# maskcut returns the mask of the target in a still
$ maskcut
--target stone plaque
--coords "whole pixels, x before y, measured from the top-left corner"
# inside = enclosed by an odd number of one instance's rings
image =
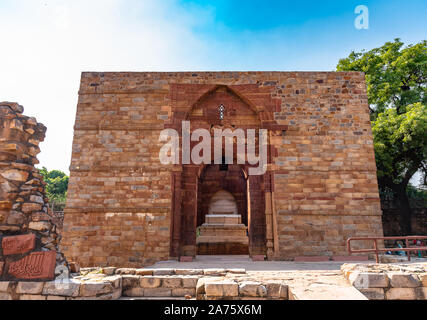
[[[6,255],[22,254],[30,251],[34,249],[35,245],[35,235],[33,234],[25,234],[27,235],[12,236],[8,237],[4,237],[2,241],[3,254]]]
[[[51,279],[54,277],[54,273],[56,260],[56,251],[48,251],[44,252],[34,252],[23,258],[17,261],[11,263],[8,270],[8,274],[18,279]]]

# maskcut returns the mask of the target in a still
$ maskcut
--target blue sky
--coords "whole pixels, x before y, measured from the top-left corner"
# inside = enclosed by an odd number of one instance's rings
[[[345,57],[353,50],[370,49],[398,37],[408,44],[427,39],[427,0],[317,1],[240,1],[212,0],[206,1],[182,0],[0,0],[0,39],[3,45],[0,55],[0,101],[16,101],[25,106],[25,115],[34,116],[48,127],[46,140],[41,145],[40,163],[50,169],[59,169],[68,172],[80,74],[83,71],[139,71],[238,70],[325,71],[334,70],[339,59]],[[359,5],[366,5],[369,10],[369,30],[359,30],[354,27],[355,9]]]

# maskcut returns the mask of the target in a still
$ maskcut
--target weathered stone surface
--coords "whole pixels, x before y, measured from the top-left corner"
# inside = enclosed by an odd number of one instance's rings
[[[180,277],[162,277],[162,287],[165,288],[177,288],[182,287],[182,281]]]
[[[144,289],[144,296],[147,297],[170,297],[172,294],[172,289],[166,288],[148,288]]]
[[[66,297],[58,296],[47,296],[47,300],[53,300],[57,301],[64,300],[68,299]]]
[[[204,273],[203,269],[175,269],[175,274],[178,275],[203,275]]]
[[[242,268],[235,268],[233,269],[226,269],[227,274],[228,273],[237,274],[245,274],[246,272],[246,270]]]
[[[267,290],[267,297],[271,298],[282,299],[287,299],[288,297],[288,286],[286,285],[281,281],[268,281],[268,282],[264,284]]]
[[[28,172],[25,171],[12,169],[13,170],[8,170],[1,173],[2,176],[7,179],[10,180],[22,182],[26,181],[29,175]]]
[[[422,284],[422,286],[427,287],[427,273],[425,274],[421,274],[420,273],[419,278]]]
[[[8,281],[0,281],[0,293],[4,293],[9,291],[8,290],[10,286],[10,282]]]
[[[51,226],[52,226],[50,222],[43,221],[39,221],[37,222],[30,222],[29,227],[29,229],[39,231],[45,231],[50,230]]]
[[[158,269],[154,269],[153,271],[153,275],[157,276],[160,275],[173,275],[174,273],[174,269],[168,268],[162,268]]]
[[[224,269],[211,268],[207,269],[204,269],[204,275],[209,276],[221,276],[226,274],[226,270]]]
[[[17,261],[11,263],[8,270],[8,274],[18,279],[51,279],[54,277],[54,273],[56,260],[56,251],[45,251],[43,252],[33,252],[27,256]]]
[[[80,283],[71,279],[69,280],[64,280],[58,281],[46,282],[43,289],[43,295],[60,296],[71,297],[75,297],[79,296],[80,290]]]
[[[109,281],[115,290],[122,287],[122,277],[117,275],[113,276],[109,276],[104,278],[105,281]]]
[[[196,289],[194,288],[174,288],[176,289],[172,289],[172,291],[171,295],[174,297],[182,297],[189,296],[194,297],[195,295]]]
[[[117,268],[115,272],[116,274],[125,275],[134,275],[136,271],[136,269],[132,268],[119,268],[118,269]]]
[[[138,287],[140,283],[141,276],[133,275],[125,275],[123,276],[122,277],[122,287],[125,289],[134,287]]]
[[[385,292],[383,288],[367,288],[365,289],[359,289],[360,292],[364,295],[370,300],[384,300],[385,298]]]
[[[420,288],[416,288],[416,293],[418,301],[419,300],[427,300],[427,287],[418,287]]]
[[[122,295],[126,297],[140,297],[144,296],[144,291],[148,289],[146,289],[138,287],[132,287],[134,288],[130,288],[123,291]]]
[[[8,293],[0,292],[0,300],[12,300],[12,296]]]
[[[389,273],[388,276],[390,280],[390,285],[395,288],[412,288],[421,286],[421,282],[417,277],[410,274],[396,273]]]
[[[239,294],[239,286],[236,282],[228,280],[221,280],[223,281],[213,282],[209,282],[205,283],[205,291],[207,296],[222,297],[237,297]]]
[[[249,281],[244,281],[239,284],[239,293],[241,296],[254,297],[265,297],[267,294],[267,288],[263,285],[257,282]]]
[[[113,292],[113,287],[110,282],[103,283],[101,282],[85,282],[81,284],[80,289],[80,296],[86,297],[97,296],[104,294],[111,293]]]
[[[156,288],[161,286],[161,280],[162,278],[155,276],[142,276],[140,280],[140,286],[143,288]]]
[[[19,297],[19,300],[46,300],[46,296],[40,295],[24,294]]]
[[[37,203],[24,203],[22,206],[22,212],[27,213],[36,212],[41,210],[43,206]],[[33,228],[36,230],[43,230],[41,229],[37,229]]]
[[[416,300],[417,298],[416,289],[414,288],[390,288],[386,293],[386,299],[389,300]]]
[[[13,236],[8,237],[4,237],[2,240],[2,244],[3,254],[6,255],[23,254],[30,251],[34,249],[35,245],[35,235],[33,234],[29,234],[25,235]]]
[[[368,273],[356,272],[352,272],[349,276],[349,280],[352,285],[359,289],[372,288],[384,288],[388,287],[389,283],[389,281],[387,275],[382,273]]]
[[[153,270],[151,269],[136,269],[135,272],[136,275],[147,276],[145,275],[149,276],[153,275]]]
[[[223,279],[223,277],[207,277],[203,278],[200,278],[197,283],[196,288],[196,293],[197,295],[206,293],[205,288],[205,284],[209,282],[215,282],[222,281]]]
[[[28,294],[37,295],[42,293],[44,285],[44,282],[18,282],[18,284],[16,288],[16,293],[21,294]]]
[[[0,278],[3,272],[4,266],[4,262],[0,261]]]
[[[199,277],[197,276],[186,276],[182,278],[182,287],[185,288],[196,288]]]
[[[116,269],[118,268],[114,267],[105,267],[103,268],[102,269],[104,274],[109,275],[114,275],[116,273]]]

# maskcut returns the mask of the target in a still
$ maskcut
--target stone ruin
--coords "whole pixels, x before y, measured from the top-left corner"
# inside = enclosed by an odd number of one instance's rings
[[[40,151],[39,144],[45,137],[46,127],[34,118],[22,115],[24,108],[17,103],[1,102],[0,107],[0,117],[1,121],[0,132],[0,280],[45,280],[63,279],[69,277],[69,267],[64,255],[60,252],[58,247],[61,237],[58,231],[56,223],[49,209],[48,200],[45,194],[45,183],[42,176],[34,166],[38,161],[36,157]]]

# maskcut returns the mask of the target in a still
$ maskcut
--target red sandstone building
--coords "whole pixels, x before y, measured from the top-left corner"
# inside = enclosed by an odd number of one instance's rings
[[[265,255],[268,260],[292,259],[297,256],[346,255],[346,239],[352,236],[382,236],[381,212],[364,74],[355,72],[245,72],[145,73],[82,73],[77,111],[62,246],[67,258],[84,266],[142,266],[156,261],[200,254],[236,254]],[[159,151],[163,144],[159,139],[160,132],[169,127],[181,132],[182,121],[191,121],[191,130],[220,128],[267,129],[267,171],[262,175],[248,175],[249,163],[217,164],[186,164],[162,165],[159,160]],[[221,115],[220,106],[225,107]]]

